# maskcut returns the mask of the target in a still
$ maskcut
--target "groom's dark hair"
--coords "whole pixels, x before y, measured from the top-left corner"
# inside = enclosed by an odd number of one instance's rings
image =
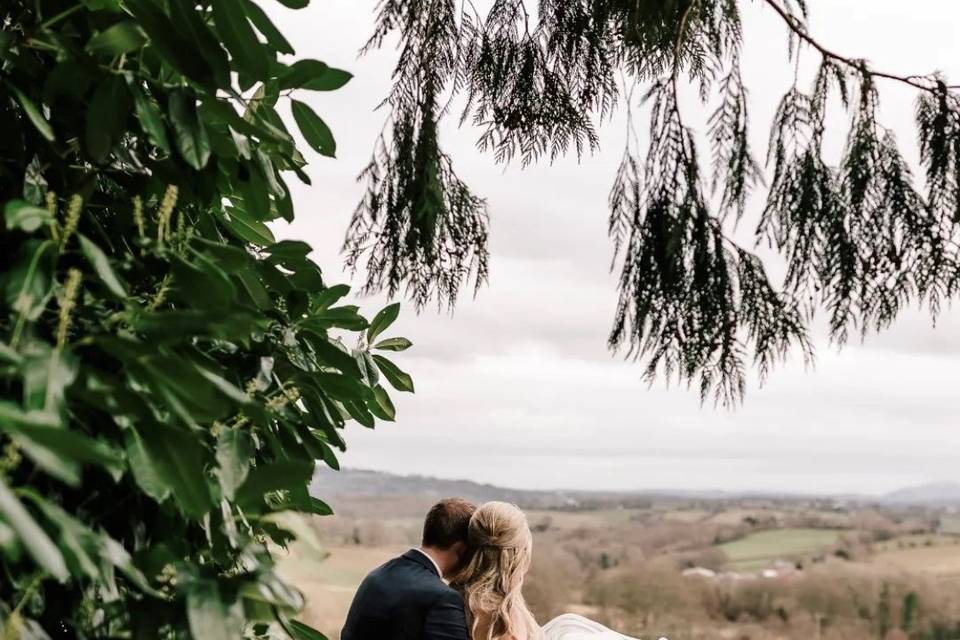
[[[424,525],[422,541],[422,546],[444,550],[448,549],[458,542],[467,542],[470,519],[476,509],[475,505],[461,498],[446,498],[434,505],[427,514]]]

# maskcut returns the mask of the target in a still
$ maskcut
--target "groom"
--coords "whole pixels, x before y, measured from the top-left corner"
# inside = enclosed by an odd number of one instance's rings
[[[432,507],[426,517],[421,545],[375,569],[362,582],[354,598],[340,640],[469,640],[463,601],[459,594],[444,582],[442,578],[452,576],[468,559],[467,535],[470,518],[475,510],[475,505],[458,498],[447,498]]]

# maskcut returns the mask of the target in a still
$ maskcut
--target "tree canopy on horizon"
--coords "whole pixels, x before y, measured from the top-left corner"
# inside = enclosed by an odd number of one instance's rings
[[[488,277],[488,212],[486,202],[456,175],[453,158],[442,148],[438,131],[445,117],[479,128],[478,147],[499,161],[529,163],[598,149],[597,125],[639,88],[649,105],[649,147],[638,149],[632,118],[621,165],[612,180],[608,216],[619,279],[619,301],[608,345],[644,362],[648,380],[664,374],[698,386],[703,397],[732,405],[744,396],[748,366],[755,365],[763,377],[794,348],[811,359],[810,323],[819,310],[827,315],[831,339],[841,345],[853,334],[886,329],[911,301],[926,306],[934,316],[957,290],[960,259],[956,238],[960,216],[960,96],[940,74],[897,76],[823,45],[808,29],[806,0],[760,0],[782,19],[792,61],[805,49],[821,58],[812,87],[795,82],[782,98],[771,126],[766,171],[749,146],[748,90],[741,76],[741,0],[495,0],[484,14],[469,0],[381,0],[368,50],[398,38],[399,52],[390,93],[383,102],[390,114],[362,178],[367,191],[356,209],[346,242],[348,264],[366,269],[367,291],[403,292],[419,305],[453,305],[464,286],[479,288]],[[893,133],[878,120],[881,82],[900,83],[916,91],[916,129],[923,175],[915,179]],[[784,282],[772,282],[762,259],[730,237],[728,222],[739,221],[753,192],[764,196],[754,238],[770,244],[787,263]],[[834,167],[823,158],[827,103],[837,99],[852,114],[841,160]],[[685,124],[685,110],[707,107],[709,152],[698,149],[698,133]],[[683,104],[678,89],[686,83],[698,86],[701,104]]]

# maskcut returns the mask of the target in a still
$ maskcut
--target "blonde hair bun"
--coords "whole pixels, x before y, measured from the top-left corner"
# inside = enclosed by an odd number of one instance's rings
[[[500,640],[504,638],[514,638],[518,640],[541,640],[543,635],[522,597],[523,580],[530,567],[532,558],[532,535],[524,514],[517,506],[504,502],[493,501],[481,505],[470,519],[468,530],[468,543],[473,554],[467,565],[453,581],[453,585],[463,594],[471,621],[471,637],[477,640]]]
[[[504,502],[493,501],[484,504],[476,510],[470,520],[468,532],[469,544],[477,549],[489,548],[506,549],[523,549],[529,547],[532,542],[532,536],[524,513],[514,505]]]

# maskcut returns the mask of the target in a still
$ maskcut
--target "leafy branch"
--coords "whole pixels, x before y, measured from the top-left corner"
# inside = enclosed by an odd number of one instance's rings
[[[412,393],[413,381],[388,354],[412,346],[402,337],[381,337],[399,316],[399,304],[391,304],[369,319],[345,300],[350,287],[326,282],[306,242],[276,240],[268,223],[295,217],[287,180],[291,175],[309,183],[305,159],[277,108],[287,97],[293,120],[313,152],[333,158],[337,146],[332,131],[302,97],[306,91],[334,91],[350,81],[350,73],[311,59],[280,62],[295,51],[253,0],[79,2],[13,0],[0,9],[0,129],[0,249],[0,637],[267,639],[323,637],[297,620],[304,597],[276,574],[271,548],[294,542],[299,518],[329,515],[331,508],[309,490],[316,463],[337,467],[348,421],[370,428],[397,415],[388,389]]]

